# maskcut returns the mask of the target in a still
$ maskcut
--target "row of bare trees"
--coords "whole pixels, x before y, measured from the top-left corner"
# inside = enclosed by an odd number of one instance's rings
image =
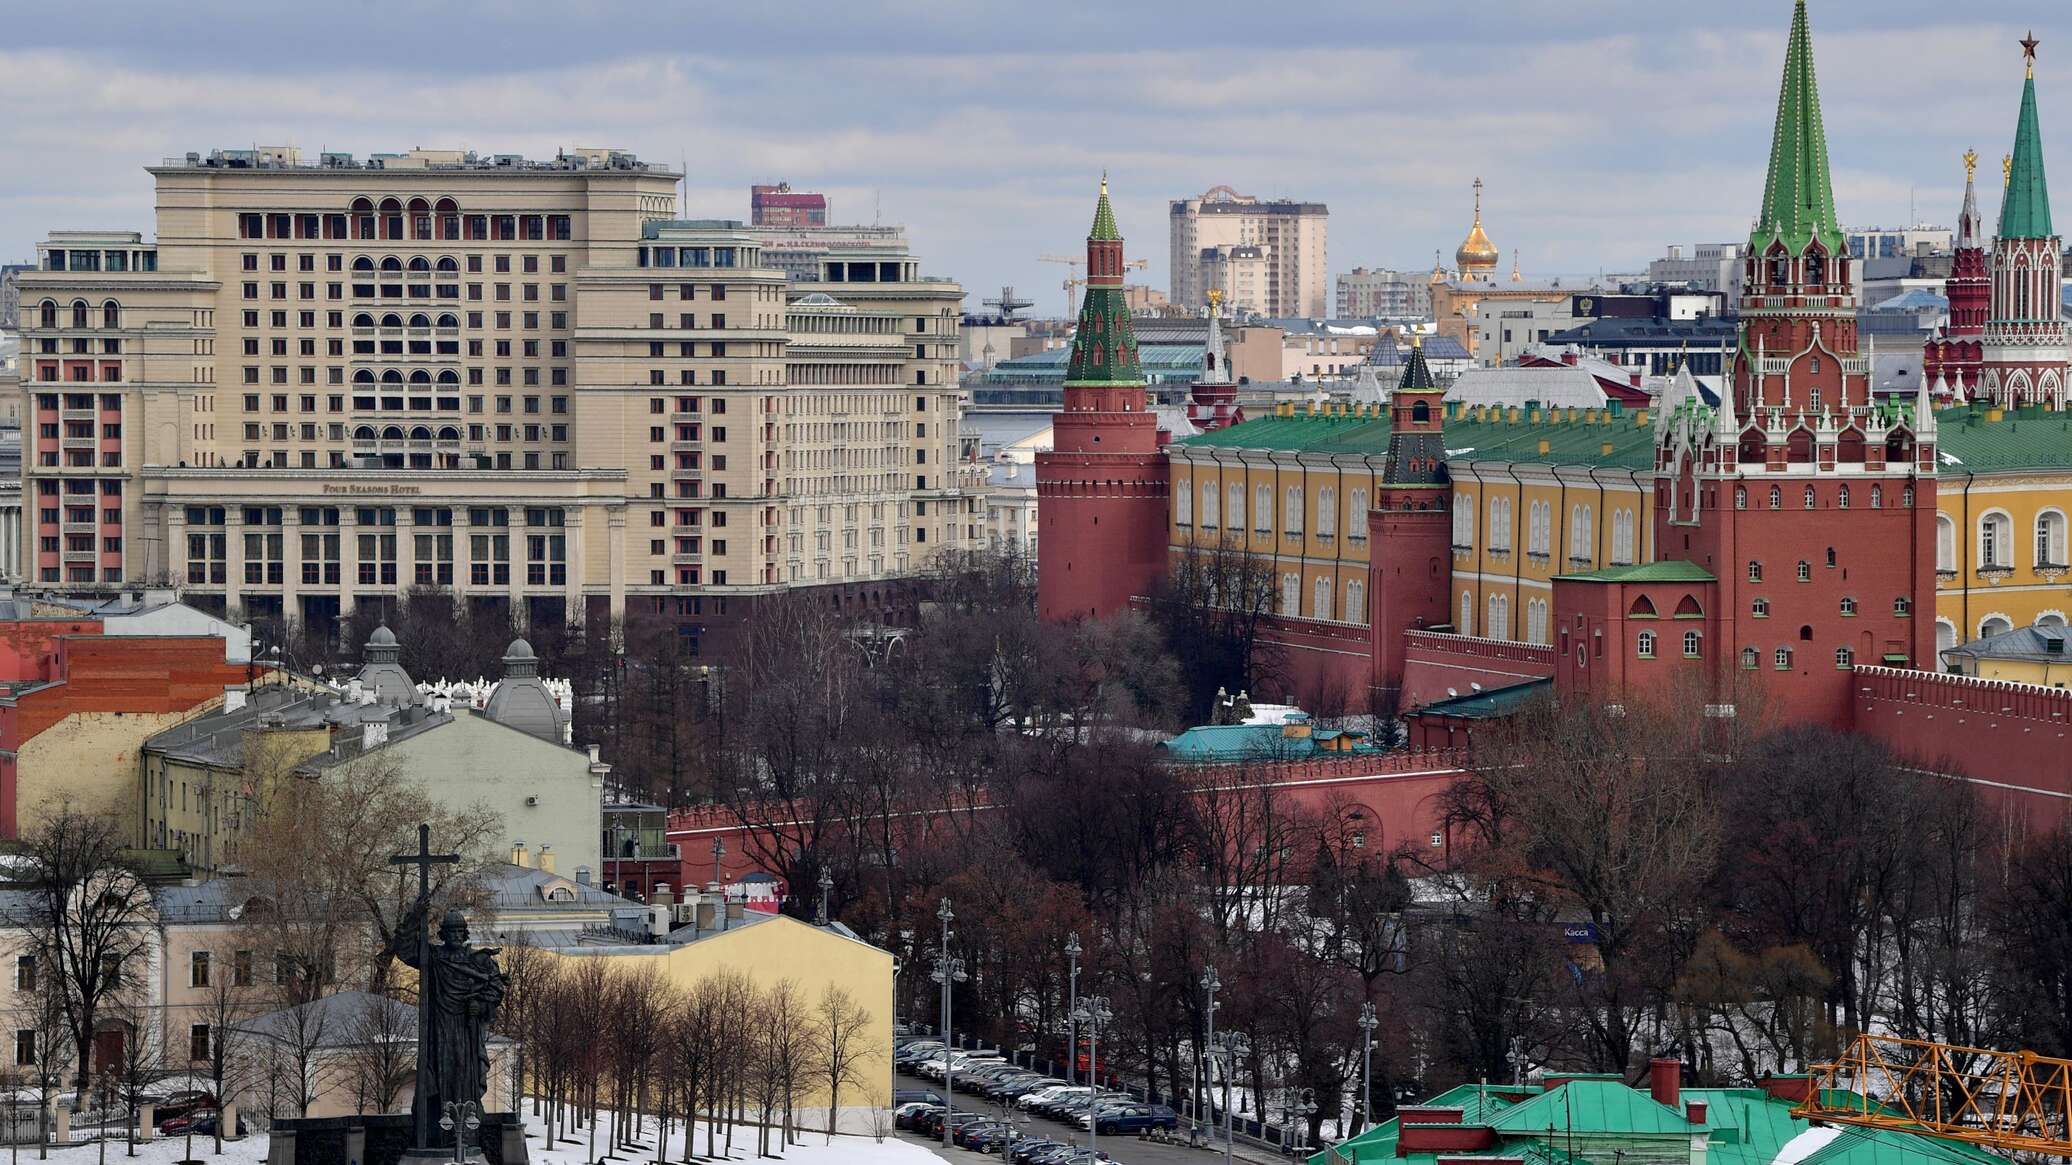
[[[504,960],[513,988],[499,1014],[500,1029],[526,1050],[515,1088],[531,1096],[534,1116],[543,1120],[549,1144],[584,1143],[586,1155],[651,1150],[658,1165],[664,1162],[673,1128],[687,1158],[702,1131],[705,1157],[732,1150],[737,1136],[753,1137],[757,1156],[778,1155],[801,1139],[817,1109],[819,1130],[829,1140],[839,1129],[845,1098],[855,1097],[889,1074],[888,1049],[872,1035],[872,1016],[846,989],[831,984],[813,996],[787,978],[763,986],[743,973],[721,970],[687,986],[670,979],[656,959],[556,956],[523,946],[505,950]]]

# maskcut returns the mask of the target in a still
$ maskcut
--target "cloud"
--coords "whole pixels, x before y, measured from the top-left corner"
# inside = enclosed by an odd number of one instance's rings
[[[1467,227],[1469,181],[1484,177],[1487,230],[1534,275],[1633,269],[1671,244],[1742,235],[1759,199],[1789,7],[1772,2],[1720,10],[1587,0],[1554,11],[1526,0],[1483,3],[1319,4],[1291,23],[1234,2],[1014,5],[986,0],[947,11],[910,1],[661,12],[600,1],[548,8],[486,0],[422,7],[386,0],[327,10],[203,0],[176,20],[155,6],[92,22],[57,5],[22,13],[0,58],[0,106],[24,113],[0,122],[0,257],[24,257],[50,228],[152,229],[149,163],[190,150],[278,143],[363,153],[423,146],[548,156],[559,147],[613,145],[689,171],[690,214],[745,217],[748,184],[778,179],[830,193],[838,218],[904,223],[927,269],[960,278],[977,299],[1010,282],[1048,302],[1062,272],[1036,257],[1079,248],[1099,173],[1109,171],[1132,254],[1151,259],[1148,280],[1164,285],[1166,202],[1223,182],[1255,194],[1325,201],[1332,208],[1330,266],[1426,266],[1435,248],[1449,255]],[[1852,223],[1953,218],[1963,148],[1996,158],[2011,136],[2019,79],[2012,5],[1975,4],[1959,26],[1943,4],[1897,0],[1871,8],[1817,8],[1816,49],[1839,203]],[[2049,75],[2040,78],[2047,132],[2059,113]]]

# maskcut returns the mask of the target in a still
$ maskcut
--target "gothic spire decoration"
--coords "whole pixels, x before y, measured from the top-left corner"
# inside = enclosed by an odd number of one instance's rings
[[[1772,145],[1760,215],[1751,236],[1751,250],[1761,255],[1773,241],[1780,241],[1794,254],[1802,253],[1808,244],[1817,240],[1831,257],[1842,252],[1844,241],[1835,206],[1805,3],[1797,0],[1780,88]]]
[[[2003,238],[2050,238],[2053,234],[2036,101],[2033,66],[2036,41],[2032,35],[2022,41],[2028,66],[2020,109],[2014,146],[2007,165],[2007,182],[2000,213],[1998,234]]]

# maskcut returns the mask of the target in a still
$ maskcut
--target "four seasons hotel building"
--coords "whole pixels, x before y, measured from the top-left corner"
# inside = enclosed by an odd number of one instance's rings
[[[358,159],[277,148],[188,155],[156,167],[156,240],[133,234],[53,232],[21,279],[25,410],[23,578],[71,591],[173,582],[197,605],[315,625],[420,585],[448,588],[474,603],[506,605],[530,621],[665,616],[693,639],[741,620],[762,596],[810,585],[858,612],[892,608],[934,554],[974,540],[976,483],[957,461],[959,286],[928,275],[905,252],[829,250],[811,283],[761,265],[758,234],[732,221],[676,219],[676,174],[612,150],[579,151],[547,161],[424,150]]]

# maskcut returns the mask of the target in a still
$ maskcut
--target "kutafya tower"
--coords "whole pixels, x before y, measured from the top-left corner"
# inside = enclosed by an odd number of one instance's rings
[[[1053,415],[1053,451],[1037,456],[1036,473],[1043,530],[1038,552],[1039,615],[1050,620],[1109,617],[1146,593],[1166,569],[1168,469],[1159,445],[1156,417],[1148,406],[1140,360],[1123,289],[1123,242],[1114,217],[1104,176],[1087,247],[1087,280],[1064,384],[1062,411]]]

